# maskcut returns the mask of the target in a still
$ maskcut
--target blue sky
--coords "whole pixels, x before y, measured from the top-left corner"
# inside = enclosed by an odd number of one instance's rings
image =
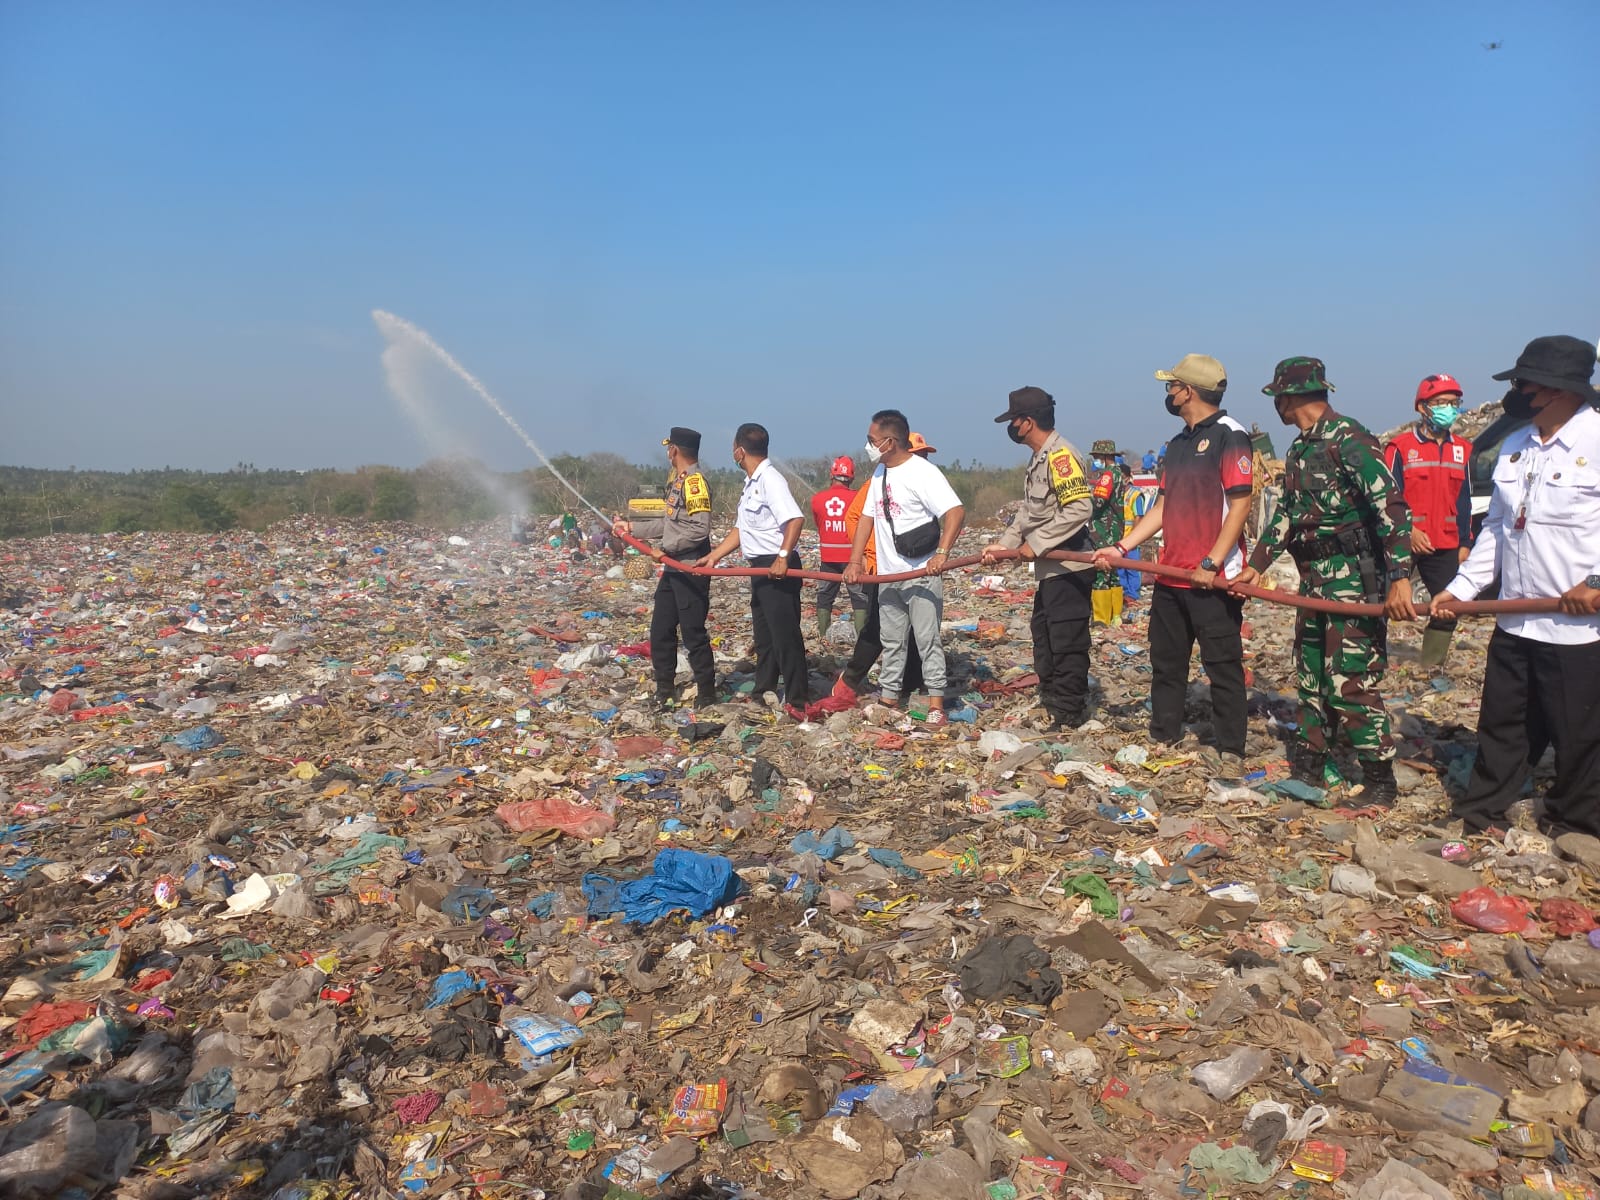
[[[874,408],[900,406],[947,456],[1007,463],[1018,455],[991,420],[1011,388],[1033,382],[1056,394],[1061,429],[1080,443],[1105,435],[1140,451],[1170,427],[1152,371],[1193,350],[1217,354],[1231,371],[1230,411],[1276,428],[1260,388],[1281,356],[1322,355],[1343,409],[1381,428],[1401,420],[1420,376],[1446,370],[1465,381],[1468,405],[1500,394],[1491,379],[1536,334],[1599,334],[1600,100],[1593,82],[1600,4],[1047,4],[26,4],[0,4],[0,462],[89,467],[416,464],[432,454],[385,391],[371,309],[387,308],[428,330],[503,399],[548,451],[609,450],[650,461],[668,424],[698,426],[721,458],[739,420],[762,420],[785,457],[856,450]],[[441,413],[494,466],[528,466],[526,453],[464,389],[438,388]]]

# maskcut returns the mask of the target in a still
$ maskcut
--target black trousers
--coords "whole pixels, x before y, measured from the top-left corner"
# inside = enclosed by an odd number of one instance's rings
[[[1489,644],[1480,712],[1477,756],[1466,793],[1453,808],[1470,830],[1505,823],[1507,811],[1519,797],[1530,767],[1530,750],[1554,743],[1557,775],[1545,799],[1544,828],[1553,833],[1578,831],[1600,836],[1600,641],[1568,646],[1524,638],[1496,628]]]
[[[1420,576],[1431,597],[1444,591],[1457,574],[1459,566],[1459,554],[1456,548],[1431,552],[1414,558],[1415,573]],[[1458,619],[1436,616],[1429,619],[1427,628],[1444,631],[1454,631]]]
[[[709,698],[715,684],[715,668],[710,639],[706,629],[710,597],[710,578],[693,576],[668,568],[660,576],[654,597],[650,630],[650,655],[657,692],[671,692],[675,681],[680,628],[683,647],[688,657],[695,681],[700,687],[702,696]]]
[[[1056,721],[1069,725],[1079,725],[1086,717],[1090,647],[1091,593],[1092,571],[1077,571],[1044,578],[1036,588],[1031,621],[1034,669],[1038,676],[1041,704]]]
[[[862,630],[858,635],[852,655],[842,674],[844,682],[858,693],[865,684],[868,673],[881,656],[883,648],[880,635],[879,584],[868,584],[860,586],[867,598],[867,615]],[[908,694],[918,691],[924,686],[920,653],[917,648],[914,633],[908,631],[908,656],[901,691]]]
[[[784,685],[783,697],[786,703],[803,709],[808,702],[808,672],[801,620],[802,579],[789,577],[781,579],[760,576],[752,579],[750,595],[756,659],[756,671],[753,692],[757,697],[767,691],[778,691],[780,675]],[[775,561],[776,555],[755,556],[748,561],[752,567],[767,568]],[[791,571],[802,569],[799,553],[791,552],[787,560]]]
[[[1182,738],[1191,654],[1196,642],[1210,682],[1217,750],[1243,755],[1246,746],[1247,702],[1241,634],[1243,599],[1214,590],[1172,587],[1157,580],[1149,617],[1149,649],[1152,672],[1150,736],[1157,741],[1174,742]]]

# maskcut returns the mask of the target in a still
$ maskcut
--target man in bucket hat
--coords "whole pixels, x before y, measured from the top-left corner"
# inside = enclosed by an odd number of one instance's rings
[[[1434,611],[1451,615],[1455,600],[1475,598],[1498,574],[1501,599],[1560,596],[1558,614],[1501,614],[1490,640],[1480,710],[1477,755],[1465,795],[1453,807],[1469,830],[1505,828],[1509,806],[1520,796],[1532,745],[1554,745],[1556,776],[1545,798],[1541,827],[1552,835],[1575,831],[1600,836],[1600,415],[1593,380],[1596,346],[1573,336],[1550,336],[1530,341],[1514,367],[1493,377],[1513,384],[1503,400],[1506,413],[1530,417],[1531,424],[1506,438],[1494,470],[1492,500],[1477,540],[1454,580],[1433,600]]]
[[[1017,550],[1032,563],[1037,582],[1031,621],[1034,663],[1044,715],[1036,724],[1047,731],[1078,727],[1087,719],[1091,608],[1091,567],[1038,557],[1056,549],[1086,551],[1093,546],[1087,530],[1092,513],[1092,496],[1085,464],[1079,452],[1056,431],[1054,398],[1041,388],[1029,386],[1010,392],[1008,409],[994,420],[1006,426],[1010,440],[1032,451],[1025,476],[1023,507],[998,540],[983,551],[984,561],[993,561],[996,550]]]
[[[1125,527],[1126,483],[1117,462],[1118,452],[1113,439],[1097,439],[1091,446],[1092,505],[1091,533],[1096,546],[1112,545],[1122,537]],[[1124,597],[1121,580],[1116,568],[1097,569],[1091,591],[1092,618],[1095,623],[1110,626],[1121,624]]]
[[[1133,551],[1158,532],[1164,533],[1159,563],[1189,572],[1188,579],[1156,577],[1149,622],[1149,650],[1152,675],[1150,737],[1159,743],[1175,743],[1182,739],[1191,659],[1196,643],[1210,683],[1216,747],[1229,774],[1241,774],[1247,734],[1247,697],[1241,636],[1243,600],[1222,590],[1244,562],[1243,530],[1250,506],[1253,479],[1250,436],[1239,422],[1220,408],[1228,379],[1221,363],[1209,355],[1189,354],[1169,370],[1157,370],[1154,377],[1165,384],[1164,404],[1168,413],[1184,420],[1184,428],[1168,442],[1155,504],[1121,540],[1097,540],[1097,562]]]
[[[1388,619],[1416,619],[1411,596],[1411,518],[1375,438],[1363,425],[1332,410],[1323,362],[1315,358],[1298,357],[1281,360],[1263,393],[1271,397],[1282,421],[1300,430],[1285,460],[1283,498],[1237,583],[1250,583],[1286,549],[1293,557],[1301,573],[1300,594],[1335,600],[1382,602]],[[1327,756],[1341,723],[1357,755],[1362,771],[1361,800],[1368,804],[1389,805],[1397,798],[1390,719],[1378,688],[1386,666],[1386,617],[1344,616],[1299,610],[1295,642],[1299,699],[1299,732],[1290,752],[1292,774],[1301,782],[1323,787]]]

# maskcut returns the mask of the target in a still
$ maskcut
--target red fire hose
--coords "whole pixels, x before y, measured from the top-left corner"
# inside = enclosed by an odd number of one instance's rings
[[[1299,595],[1254,585],[1234,583],[1224,589],[1234,594],[1315,612],[1352,616],[1383,616],[1383,604],[1333,600]],[[1530,598],[1510,600],[1455,601],[1450,610],[1459,615],[1531,614],[1560,612],[1558,598]],[[664,555],[659,561],[670,567],[694,575],[716,577],[765,577],[769,569],[752,567],[712,568],[689,565]],[[1189,581],[1191,572],[1139,559],[1110,556],[1109,563],[1113,569],[1132,569],[1151,575]],[[925,568],[906,572],[862,576],[859,582],[866,584],[898,582],[938,574]],[[785,577],[825,582],[843,580],[842,574],[804,569],[788,571]],[[1088,564],[1094,562],[1092,552],[1048,551],[1040,558]],[[972,555],[947,559],[945,571],[987,564],[982,556]],[[652,557],[656,551],[630,535],[621,534],[623,541]],[[1000,551],[987,562],[1022,559],[1019,550]]]

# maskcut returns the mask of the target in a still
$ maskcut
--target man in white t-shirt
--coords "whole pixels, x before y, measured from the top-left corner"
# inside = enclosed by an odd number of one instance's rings
[[[872,416],[865,451],[875,465],[862,516],[855,533],[845,583],[856,584],[864,573],[864,548],[870,535],[875,541],[878,574],[889,575],[927,569],[926,577],[881,584],[879,592],[880,628],[883,656],[878,677],[885,705],[895,706],[906,667],[910,637],[915,636],[929,697],[928,727],[937,728],[948,724],[944,709],[946,666],[941,639],[943,592],[942,574],[962,525],[965,510],[940,469],[910,450],[910,429],[906,417],[898,410],[883,410]]]

